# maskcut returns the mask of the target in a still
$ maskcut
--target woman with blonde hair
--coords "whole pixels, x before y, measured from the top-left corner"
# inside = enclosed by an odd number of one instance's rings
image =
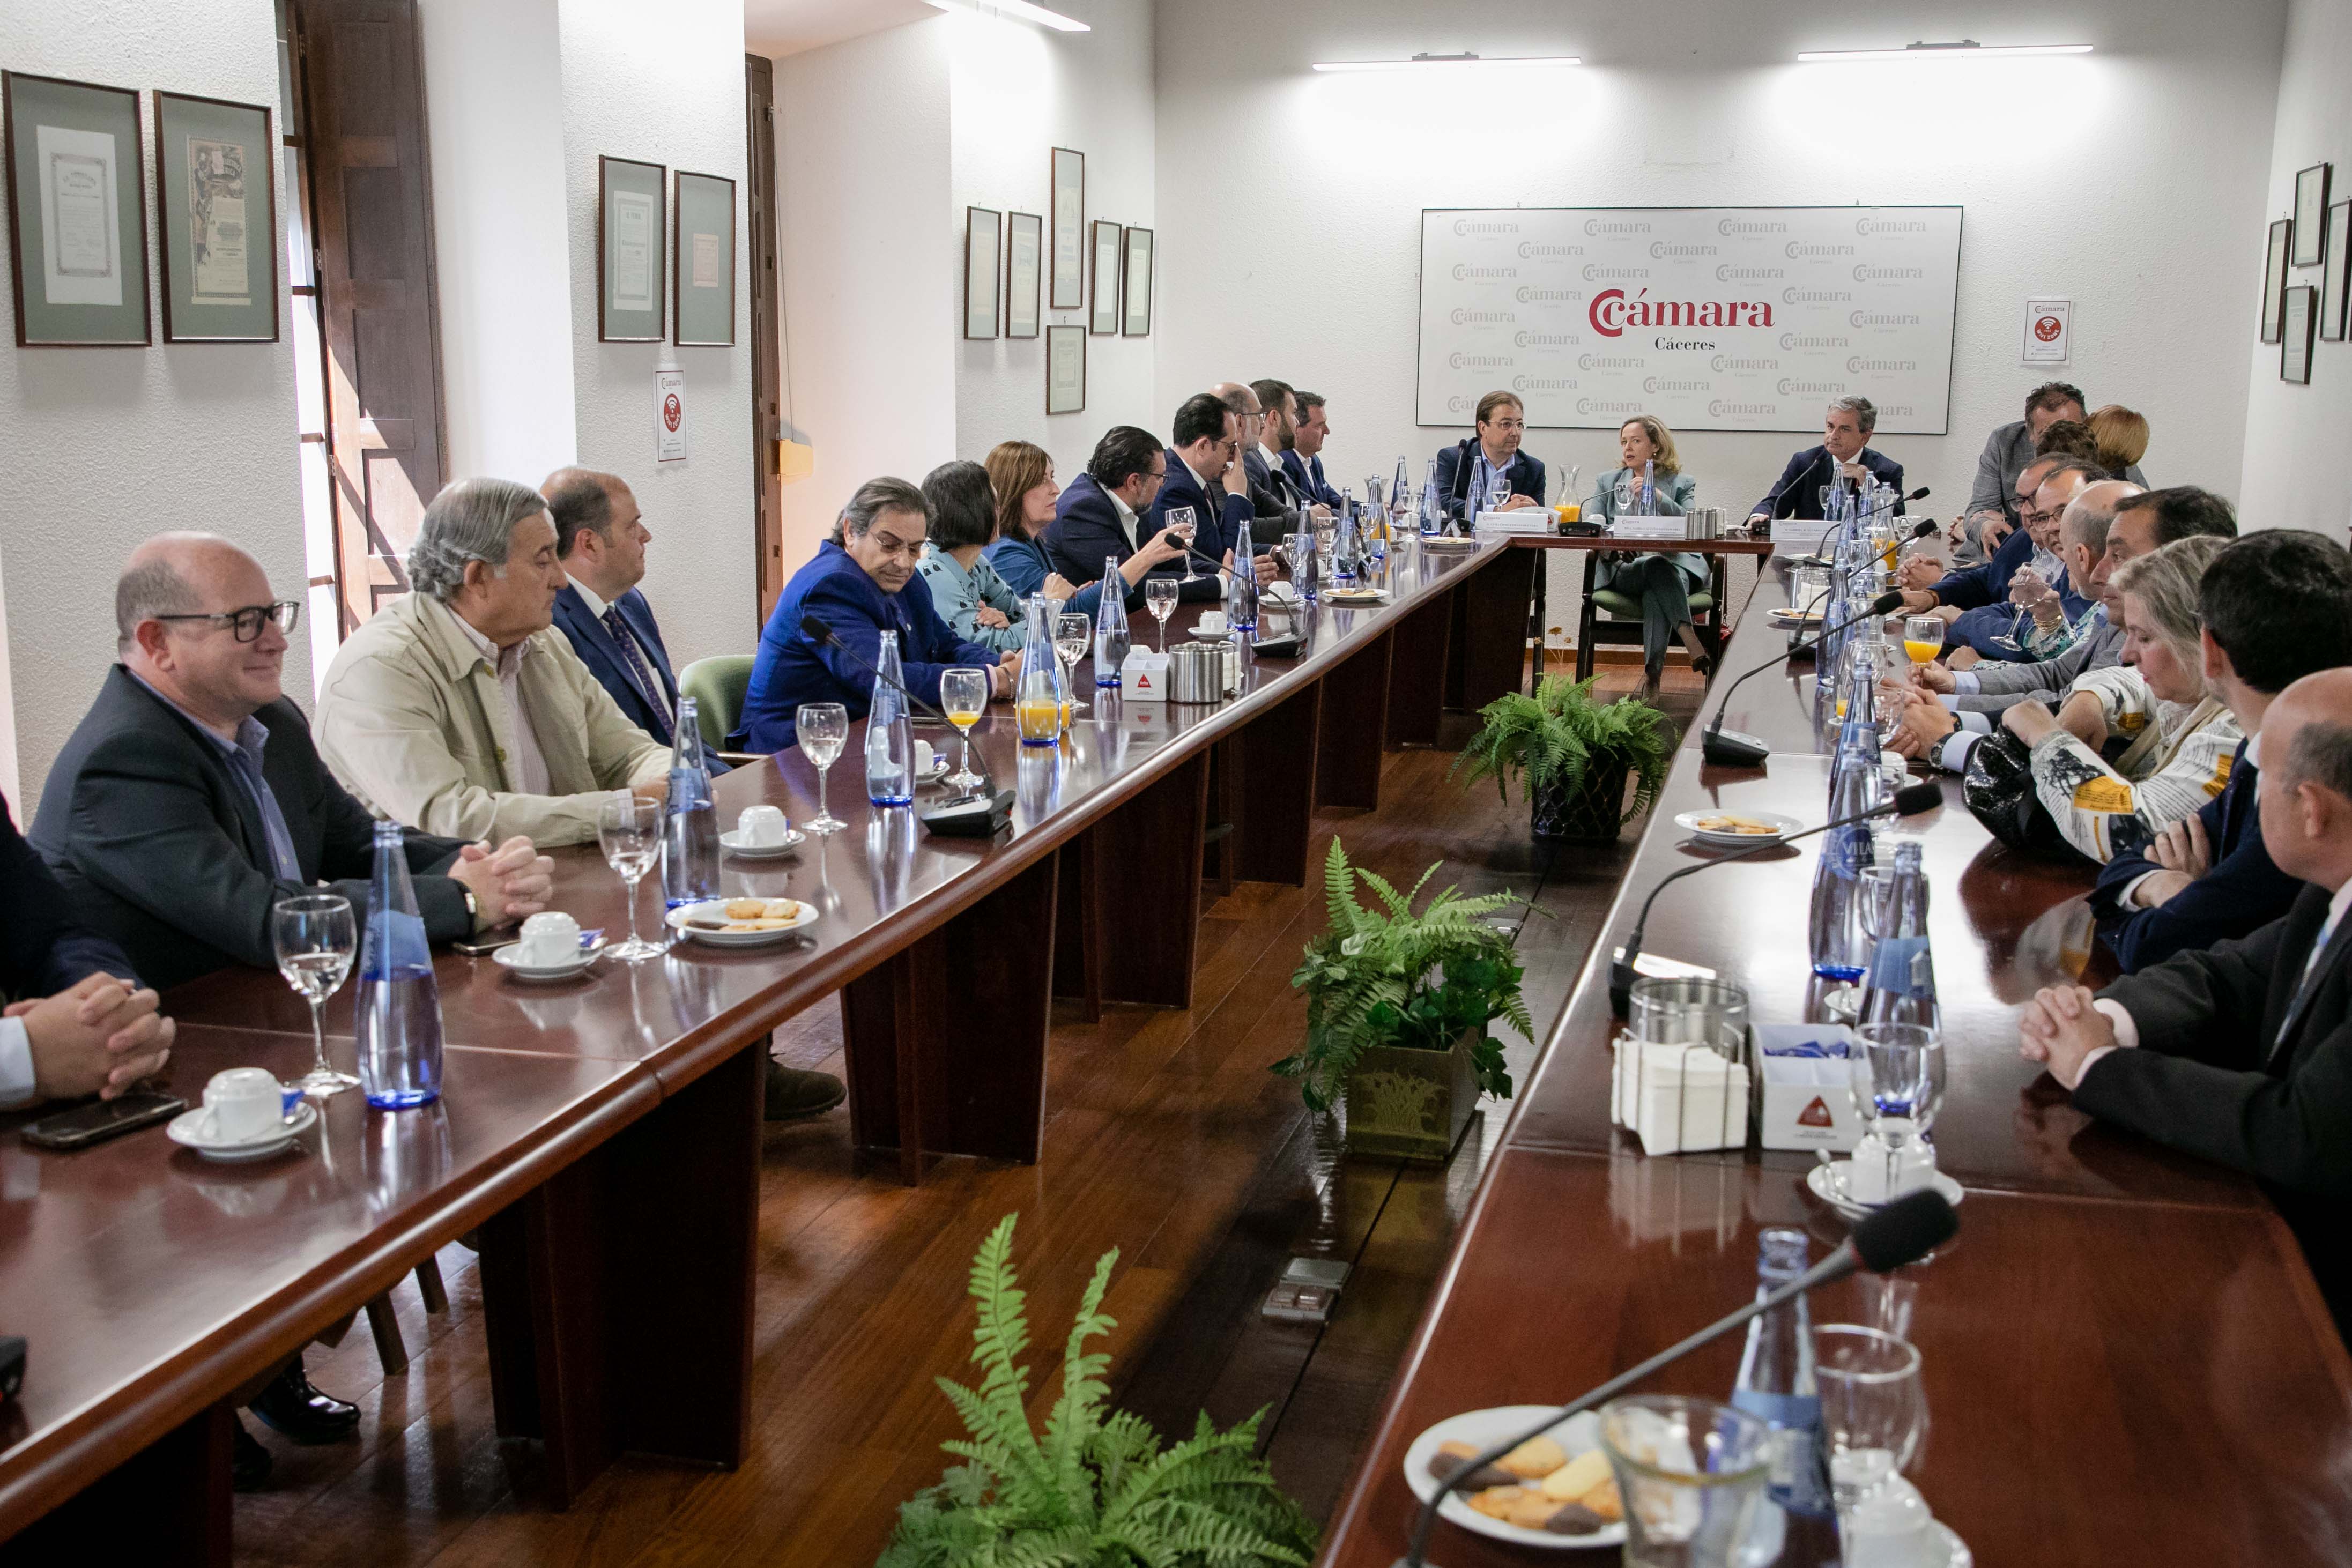
[[[2114,478],[2129,478],[2136,483],[2142,483],[2137,467],[2146,452],[2149,439],[2149,423],[2142,414],[2118,404],[2108,404],[2097,410],[2086,421],[2095,444],[2095,460]]]
[[[1644,699],[1656,694],[1669,642],[1679,637],[1690,653],[1694,668],[1704,676],[1713,666],[1694,626],[1688,596],[1707,580],[1705,559],[1692,552],[1605,555],[1595,564],[1595,591],[1621,596],[1626,610],[1637,605],[1643,619]],[[1696,503],[1696,479],[1681,471],[1673,433],[1657,417],[1641,413],[1623,422],[1619,430],[1621,466],[1601,476],[1582,514],[1587,520],[1609,523],[1621,515],[1681,516]]]

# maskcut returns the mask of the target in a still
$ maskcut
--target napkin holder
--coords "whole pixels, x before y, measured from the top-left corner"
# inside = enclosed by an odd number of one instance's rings
[[[1165,703],[1168,699],[1171,673],[1171,655],[1138,647],[1131,649],[1119,669],[1123,700],[1129,703]]]
[[[1645,1155],[1655,1155],[1746,1147],[1749,1130],[1749,1072],[1745,1064],[1705,1043],[1658,1043],[1635,1040],[1629,1032],[1620,1032],[1614,1043],[1612,1090],[1612,1120],[1635,1134]]]
[[[946,800],[918,810],[917,815],[926,831],[935,835],[950,837],[989,838],[1009,826],[1016,792],[1003,789],[992,794],[979,792]]]
[[[1851,1153],[1861,1134],[1860,1118],[1853,1102],[1847,1052],[1851,1031],[1839,1024],[1752,1025],[1754,1091],[1751,1100],[1759,1145],[1765,1149],[1804,1150],[1824,1149],[1838,1154]]]

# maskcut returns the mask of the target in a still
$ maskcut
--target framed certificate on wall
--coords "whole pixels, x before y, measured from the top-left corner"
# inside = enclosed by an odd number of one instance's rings
[[[2296,384],[2309,384],[2314,329],[2316,323],[2316,290],[2307,284],[2285,289],[2282,315],[2281,380]]]
[[[1154,250],[1153,230],[1130,226],[1125,230],[1125,255],[1122,283],[1122,335],[1149,336],[1151,326],[1151,298]]]
[[[1055,324],[1046,327],[1046,414],[1079,413],[1085,409],[1087,332],[1083,326]]]
[[[2331,164],[2321,162],[2297,172],[2294,189],[2293,265],[2298,267],[2319,265],[2324,261],[2327,238],[2324,220],[2329,191]]]
[[[1034,339],[1039,335],[1043,242],[1043,220],[1040,215],[1016,212],[1007,214],[1005,335],[1008,339]]]
[[[157,184],[164,339],[168,342],[255,342],[278,340],[278,253],[271,115],[268,108],[160,91],[153,92],[157,143]]]
[[[2281,317],[2289,264],[2292,220],[2281,219],[2269,225],[2261,321],[2261,341],[2278,342],[2281,337]]]
[[[2326,210],[2326,251],[2320,290],[2318,336],[2322,340],[2337,341],[2346,340],[2347,328],[2347,279],[2352,279],[2352,265],[2347,265],[2347,245],[2352,245],[2352,200],[2332,205]]]
[[[963,337],[968,340],[992,340],[999,335],[998,299],[998,261],[1001,242],[1002,214],[998,210],[967,206],[967,241],[964,265],[965,283]]]
[[[1082,152],[1055,147],[1051,152],[1052,253],[1050,308],[1056,310],[1083,308],[1086,305],[1084,238],[1085,160]]]
[[[20,346],[149,346],[152,340],[149,312],[142,126],[137,94],[131,90],[12,72],[0,72],[0,120],[4,120],[10,246],[16,342]]]
[[[727,178],[679,171],[675,176],[676,196],[672,266],[675,342],[680,346],[732,346],[736,340],[736,233],[735,181]]]
[[[1123,227],[1119,223],[1099,220],[1092,223],[1092,303],[1089,331],[1099,335],[1115,335],[1120,330],[1120,283]]]
[[[598,214],[598,325],[600,340],[661,342],[666,335],[667,294],[666,233],[667,166],[600,156]]]

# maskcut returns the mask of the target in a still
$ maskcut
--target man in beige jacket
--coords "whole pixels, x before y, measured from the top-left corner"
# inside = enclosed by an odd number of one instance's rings
[[[657,800],[666,793],[669,749],[628,721],[551,622],[553,603],[567,580],[557,559],[554,529],[539,493],[509,481],[476,477],[446,486],[427,508],[407,560],[414,592],[391,602],[344,642],[330,666],[320,697],[317,727],[320,751],[349,789],[376,812],[422,831],[467,840],[526,835],[543,847],[593,841],[603,799],[624,788]]]

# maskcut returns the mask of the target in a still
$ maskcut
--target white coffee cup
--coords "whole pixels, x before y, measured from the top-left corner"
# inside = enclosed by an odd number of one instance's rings
[[[289,1100],[297,1099],[266,1069],[248,1067],[220,1071],[209,1080],[203,1093],[206,1136],[214,1142],[230,1144],[250,1143],[284,1127],[289,1118]]]
[[[1907,1138],[1899,1158],[1894,1156],[1878,1131],[1871,1131],[1858,1138],[1848,1172],[1847,1191],[1855,1201],[1871,1205],[1885,1202],[1930,1185],[1935,1168],[1934,1149],[1915,1134]],[[1910,1125],[1906,1119],[1885,1118],[1906,1129]]]
[[[777,807],[763,804],[745,808],[739,816],[738,833],[740,842],[755,847],[772,847],[784,844],[789,830],[785,813]]]
[[[1933,1513],[1916,1487],[1899,1476],[1891,1479],[1839,1520],[1844,1563],[1850,1568],[1925,1568],[1931,1561]]]
[[[1196,621],[1195,629],[1201,632],[1212,633],[1222,633],[1228,630],[1228,622],[1224,612],[1213,610],[1202,613]]]
[[[932,747],[929,742],[918,739],[914,742],[916,770],[918,774],[928,774],[935,767],[935,755]]]
[[[580,955],[580,928],[576,920],[566,913],[550,911],[530,916],[522,925],[519,946],[521,957],[531,966],[550,967],[575,960]]]

